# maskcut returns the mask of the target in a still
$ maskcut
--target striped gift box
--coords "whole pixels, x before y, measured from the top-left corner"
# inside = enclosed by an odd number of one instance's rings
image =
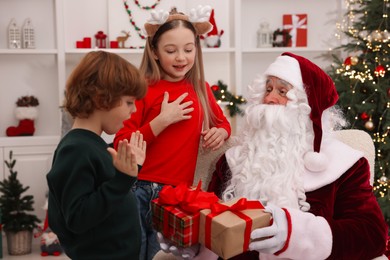
[[[160,204],[158,198],[152,201],[152,216],[153,225],[155,229],[163,234],[165,238],[169,239],[176,245],[182,247],[188,247],[198,243],[199,231],[199,212],[192,214],[182,211],[179,207],[175,206],[165,205]]]

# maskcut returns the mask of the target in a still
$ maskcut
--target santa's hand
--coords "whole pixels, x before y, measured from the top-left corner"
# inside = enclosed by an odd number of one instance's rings
[[[198,254],[200,246],[200,244],[196,244],[191,246],[192,247],[179,247],[172,245],[170,241],[164,238],[162,234],[159,232],[157,232],[158,241],[162,250],[167,253],[172,253],[176,258],[180,260],[185,259],[192,259]]]
[[[271,226],[257,229],[253,230],[251,234],[251,239],[254,240],[263,239],[259,241],[254,241],[249,244],[249,249],[258,251],[262,253],[274,254],[275,253],[282,249],[286,242],[288,233],[288,228],[286,214],[281,208],[276,206],[272,204],[266,206],[264,211],[272,214],[273,222]]]

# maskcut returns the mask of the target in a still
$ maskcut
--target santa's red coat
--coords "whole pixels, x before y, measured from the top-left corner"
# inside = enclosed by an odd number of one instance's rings
[[[324,140],[321,152],[326,153],[330,160],[328,169],[321,173],[307,172],[303,175],[307,199],[311,206],[309,212],[304,212],[296,209],[286,208],[291,217],[290,239],[287,246],[277,255],[261,255],[260,259],[338,259],[372,259],[381,255],[385,252],[388,228],[370,185],[370,173],[369,164],[361,152],[355,150],[334,139]],[[219,160],[208,190],[218,193],[227,181],[226,173],[229,167],[224,156]],[[259,259],[258,252],[249,252],[233,258],[234,260],[243,259]]]

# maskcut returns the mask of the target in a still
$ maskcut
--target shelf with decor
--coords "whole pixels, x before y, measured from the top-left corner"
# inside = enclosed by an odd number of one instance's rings
[[[60,127],[59,113],[57,112],[58,104],[58,90],[59,78],[58,69],[60,53],[57,43],[57,16],[56,12],[57,0],[41,0],[37,1],[15,0],[5,0],[0,2],[0,34],[6,37],[0,37],[0,77],[2,80],[0,90],[0,108],[2,112],[0,116],[0,138],[6,138],[6,129],[10,126],[18,125],[18,120],[15,115],[16,103],[19,97],[29,95],[36,96],[40,103],[38,109],[38,117],[35,121],[35,136],[47,136],[58,135]]]
[[[307,48],[299,47],[294,48],[292,47],[271,47],[269,48],[251,48],[242,50],[242,53],[281,53],[286,52],[301,53],[305,53],[316,52],[318,53],[325,52],[329,51],[329,48],[313,48],[305,47]]]
[[[6,54],[19,55],[34,54],[38,55],[43,54],[57,54],[58,52],[58,50],[54,49],[0,49],[0,54]]]
[[[95,36],[101,31],[106,35],[106,46],[110,47],[110,41],[117,41],[117,37],[125,37],[125,48],[104,48],[103,50],[119,54],[138,67],[141,61],[145,41],[140,36],[143,25],[150,16],[151,11],[140,7],[157,4],[155,10],[170,10],[174,5],[179,11],[188,12],[199,5],[211,5],[214,10],[214,16],[218,31],[221,35],[221,45],[217,48],[203,47],[205,73],[206,79],[212,86],[222,79],[231,93],[246,97],[246,86],[274,60],[281,52],[292,51],[305,56],[324,66],[331,62],[322,59],[329,49],[336,45],[332,43],[336,22],[340,15],[342,7],[342,0],[317,1],[307,0],[286,1],[282,0],[226,0],[222,1],[202,0],[184,1],[180,0],[140,1],[128,0],[38,0],[34,1],[22,0],[1,0],[0,5],[0,34],[7,37],[0,37],[0,110],[0,159],[8,155],[3,151],[21,146],[23,156],[33,154],[34,147],[44,146],[44,161],[34,154],[31,165],[38,160],[39,168],[43,173],[48,166],[49,154],[55,147],[63,132],[62,114],[60,109],[67,77],[85,54],[97,49]],[[283,27],[283,14],[307,14],[307,47],[258,47],[257,33],[262,22],[267,22],[271,32]],[[7,137],[5,133],[7,127],[19,124],[14,114],[16,101],[20,96],[34,94],[39,100],[39,114],[35,124],[35,132],[33,136],[19,137]],[[35,49],[8,49],[7,32],[11,19],[15,19],[20,27],[27,18],[30,18],[35,29]],[[236,134],[243,119],[237,115],[231,122]],[[91,48],[77,48],[77,43],[85,39],[90,37]],[[125,32],[131,34],[127,39]],[[29,165],[27,158],[24,165]],[[45,180],[40,180],[41,186]],[[42,172],[37,175],[43,177]]]
[[[237,10],[238,14],[241,18],[238,26],[239,40],[237,48],[240,48],[241,64],[239,74],[241,78],[240,83],[241,88],[236,90],[240,94],[246,95],[246,86],[252,81],[255,76],[265,70],[268,65],[279,55],[284,52],[294,52],[312,59],[321,66],[329,65],[330,61],[324,61],[323,57],[333,46],[337,46],[338,42],[334,35],[336,30],[336,22],[338,22],[341,16],[342,1],[338,0],[315,2],[309,0],[287,1],[275,0],[277,1],[257,0],[241,0]],[[295,35],[295,41],[296,47],[290,46],[272,47],[273,41],[270,46],[262,47],[258,39],[259,33],[264,33],[264,28],[268,33],[272,39],[276,41],[277,31],[287,30],[291,38],[291,34]],[[262,29],[261,27],[264,24],[268,25]]]
[[[109,48],[105,48],[104,51],[110,52],[118,54],[135,54],[139,55],[143,53],[143,49],[135,49]],[[75,48],[73,49],[68,49],[64,52],[68,55],[69,54],[85,54],[92,51],[102,50],[98,48],[84,49],[79,49]]]
[[[219,48],[203,48],[206,78],[210,84],[214,84],[219,80],[226,82],[232,92],[245,95],[247,84],[275,57],[285,51],[290,51],[316,57],[328,51],[333,46],[329,41],[334,33],[327,28],[333,27],[340,12],[341,0],[335,0],[318,3],[313,3],[309,0],[300,0],[290,3],[280,0],[270,2],[265,0],[228,0],[223,3],[205,0],[196,0],[189,2],[173,0],[161,0],[154,8],[168,10],[173,6],[186,12],[200,4],[209,4],[215,9],[215,19],[219,31],[224,30]],[[15,1],[6,0],[1,3],[2,9],[14,15],[9,15],[7,20],[3,15],[0,19],[5,28],[12,17],[27,17],[27,11],[16,10],[15,3],[23,3],[31,12],[31,18],[37,30],[37,49],[6,49],[6,42],[0,42],[0,55],[6,59],[13,60],[20,56],[28,60],[37,58],[42,59],[42,63],[47,63],[46,59],[51,59],[48,78],[43,92],[51,93],[51,99],[56,100],[56,105],[50,105],[52,111],[58,108],[62,102],[62,96],[67,76],[84,54],[97,49],[94,36],[97,32],[102,31],[107,35],[107,45],[113,40],[122,35],[124,31],[130,32],[130,36],[126,43],[126,48],[108,48],[104,50],[116,53],[128,58],[134,65],[138,66],[144,49],[130,49],[131,46],[143,46],[145,41],[138,36],[143,30],[138,30],[150,16],[150,10],[145,10],[136,5],[134,1],[87,0],[82,2],[74,0],[40,0],[33,4],[28,1],[19,0]],[[272,31],[283,27],[282,18],[284,14],[307,14],[307,47],[273,47],[261,48],[257,46],[257,34],[260,23],[266,21]],[[76,43],[85,37],[90,38],[91,48],[82,49],[76,47]],[[7,71],[13,74],[24,73],[17,65],[10,64],[12,68],[2,60],[1,66],[8,66]],[[47,134],[60,134],[60,119],[50,121],[57,126]],[[17,99],[16,93],[12,90],[8,100]],[[38,19],[41,14],[46,22],[42,26],[42,21]],[[40,135],[42,127],[37,127],[37,134]],[[43,112],[47,114],[50,109]],[[142,1],[137,3],[142,6]],[[10,123],[9,117],[6,122]]]
[[[142,48],[134,49],[134,47],[143,47],[146,41],[141,37],[143,24],[149,19],[151,10],[145,10],[136,5],[134,1],[114,1],[100,0],[96,1],[88,0],[81,2],[75,0],[63,1],[64,24],[65,56],[65,75],[69,75],[71,71],[84,54],[90,51],[98,49],[94,37],[97,32],[102,31],[106,36],[106,46],[110,46],[110,42],[115,40],[126,32],[130,35],[125,42],[125,48],[109,48],[104,50],[119,54],[126,58],[136,66],[140,64],[143,52]],[[220,3],[202,0],[188,1],[162,0],[155,7],[156,10],[162,10],[170,11],[171,7],[176,7],[178,11],[188,13],[191,9],[201,5],[209,4],[215,9],[215,20],[218,26],[218,31],[224,30],[220,48],[203,48],[206,80],[211,84],[216,83],[219,79],[223,79],[232,85],[235,79],[234,75],[236,70],[232,67],[235,62],[235,56],[236,50],[234,46],[233,30],[234,22],[229,19],[224,19],[224,17],[233,17],[233,9],[234,1],[230,0]],[[91,48],[86,49],[76,48],[78,42],[85,38],[91,38]],[[85,24],[84,19],[85,11],[90,9],[92,5],[95,11],[89,15],[89,21]],[[148,6],[153,6],[150,1]],[[140,1],[139,5],[145,4]],[[83,23],[82,27],[78,26]]]
[[[29,191],[34,195],[34,212],[40,219],[44,219],[45,212],[40,208],[44,205],[46,194],[45,175],[50,166],[53,153],[60,138],[60,131],[61,123],[58,109],[59,99],[58,90],[60,74],[58,70],[61,51],[57,44],[57,18],[56,13],[57,0],[40,0],[36,1],[16,0],[2,0],[0,4],[0,35],[5,36],[0,38],[0,111],[0,159],[3,163],[8,157],[9,152],[13,151],[15,157],[19,162],[15,167],[23,184],[30,187]],[[18,99],[24,96],[35,96],[39,102],[37,116],[33,123],[34,131],[30,124],[28,131],[30,135],[33,130],[33,136],[6,136],[7,129],[12,128],[16,134],[22,127],[16,113]],[[9,174],[4,163],[0,167],[0,179],[4,178]]]
[[[320,66],[325,68],[331,64],[331,60],[328,54],[330,49],[339,44],[338,40],[334,36],[336,29],[336,24],[341,18],[343,0],[318,1],[314,2],[310,0],[285,1],[281,0],[270,1],[264,0],[241,0],[235,3],[235,15],[238,17],[235,26],[237,69],[236,76],[235,94],[240,95],[247,96],[247,87],[255,77],[262,73],[275,58],[284,52],[292,52],[306,57],[312,60]],[[295,28],[295,39],[302,36],[303,31],[305,39],[305,45],[294,47],[282,45],[283,46],[272,47],[280,43],[279,39],[281,35],[282,43],[286,43],[284,37],[287,30],[289,37],[292,29]],[[243,117],[237,117],[235,122],[237,133],[243,124]],[[286,24],[289,16],[295,18],[290,24]],[[267,37],[265,40],[259,36]],[[304,22],[302,17],[305,17]]]
[[[134,49],[114,48],[105,48],[104,51],[106,51],[119,54],[140,54],[142,55],[144,50],[142,49]],[[207,53],[234,53],[236,49],[232,48],[204,48],[203,47],[202,52],[207,55]],[[75,48],[73,49],[69,49],[64,52],[67,54],[85,54],[91,51],[102,50],[98,48],[84,49],[79,49]],[[0,54],[1,52],[3,50],[0,50]]]

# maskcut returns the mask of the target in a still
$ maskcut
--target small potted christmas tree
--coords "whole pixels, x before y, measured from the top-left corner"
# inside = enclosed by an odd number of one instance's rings
[[[10,174],[4,181],[0,181],[0,190],[1,194],[0,199],[0,204],[2,215],[1,223],[4,231],[5,231],[7,239],[8,253],[11,255],[22,255],[31,253],[33,231],[41,221],[35,215],[27,213],[34,210],[33,207],[34,200],[32,195],[23,195],[29,188],[29,186],[25,187],[21,184],[17,177],[17,173],[14,169],[16,161],[13,157],[12,151],[9,152],[9,161],[4,161],[9,170]]]

